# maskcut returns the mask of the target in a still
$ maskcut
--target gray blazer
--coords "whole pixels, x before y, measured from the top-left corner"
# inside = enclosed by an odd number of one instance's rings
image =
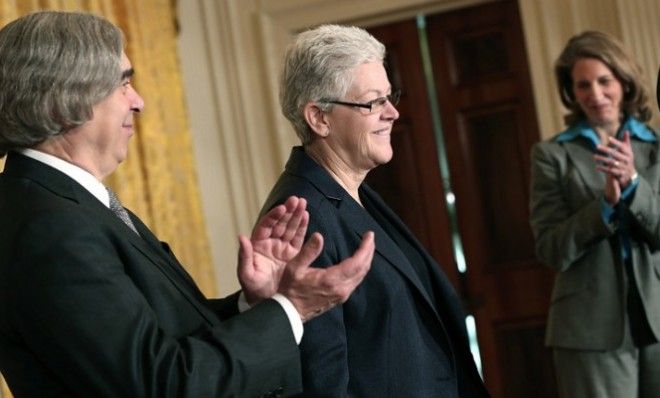
[[[532,150],[532,173],[530,211],[530,221],[536,241],[536,252],[541,261],[558,271],[550,305],[546,339],[547,346],[581,349],[612,350],[620,346],[623,338],[625,307],[624,270],[620,255],[620,246],[615,225],[605,223],[601,216],[601,201],[605,179],[604,175],[596,170],[591,147],[583,138],[565,142],[551,140],[537,143]],[[651,329],[656,336],[660,336],[660,234],[660,162],[658,158],[660,140],[649,142],[632,140],[636,169],[641,177],[630,205],[624,210],[629,214],[633,265],[635,278]]]

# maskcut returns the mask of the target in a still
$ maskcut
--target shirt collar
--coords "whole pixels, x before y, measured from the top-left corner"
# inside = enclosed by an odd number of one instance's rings
[[[587,139],[594,148],[601,142],[598,135],[589,124],[587,121],[582,121],[571,126],[566,130],[558,135],[555,139],[555,141],[560,143],[574,140],[579,137]],[[654,133],[649,128],[634,117],[627,117],[616,136],[621,137],[624,131],[629,131],[632,138],[647,142],[655,142],[657,139]]]
[[[46,164],[58,170],[71,178],[81,185],[109,209],[109,196],[105,186],[89,172],[73,164],[52,155],[30,148],[24,148],[18,151],[28,157]]]

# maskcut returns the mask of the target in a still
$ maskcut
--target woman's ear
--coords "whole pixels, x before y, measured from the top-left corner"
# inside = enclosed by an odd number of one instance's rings
[[[303,109],[303,115],[306,121],[312,130],[317,136],[322,137],[327,137],[330,131],[329,124],[327,119],[326,114],[316,103],[310,102],[305,105]]]

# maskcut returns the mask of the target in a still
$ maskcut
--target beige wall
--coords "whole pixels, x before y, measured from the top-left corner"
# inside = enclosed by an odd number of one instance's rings
[[[308,26],[326,22],[343,22],[365,26],[412,17],[420,12],[431,13],[489,1],[470,0],[179,0],[180,53],[205,213],[220,293],[229,293],[238,287],[235,275],[237,235],[249,233],[259,209],[287,158],[291,146],[297,143],[295,136],[285,119],[279,113],[277,98],[277,76],[284,47],[293,33]],[[549,137],[561,129],[563,111],[555,93],[551,65],[569,36],[585,29],[598,29],[611,32],[623,40],[646,70],[654,88],[660,53],[660,3],[656,0],[519,0],[542,137]],[[655,124],[660,120],[656,113]]]

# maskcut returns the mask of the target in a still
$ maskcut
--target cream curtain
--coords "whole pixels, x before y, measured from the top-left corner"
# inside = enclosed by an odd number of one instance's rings
[[[51,9],[74,11],[88,11],[102,15],[121,27],[127,40],[126,52],[136,71],[133,83],[146,102],[145,111],[137,117],[136,134],[131,141],[128,158],[107,182],[115,189],[124,204],[138,214],[160,238],[169,242],[178,257],[197,282],[204,293],[210,296],[215,295],[215,282],[201,206],[187,117],[183,100],[183,91],[176,47],[176,20],[174,0],[0,0],[0,24],[4,25],[21,15],[38,10]],[[11,396],[4,382],[0,382],[0,397],[5,398]]]

